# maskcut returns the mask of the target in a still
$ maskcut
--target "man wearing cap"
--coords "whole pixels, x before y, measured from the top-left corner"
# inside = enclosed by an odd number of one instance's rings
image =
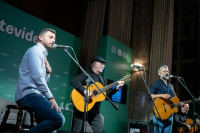
[[[105,79],[101,76],[98,74],[102,72],[105,66],[106,61],[101,57],[97,56],[92,59],[91,65],[91,69],[90,69],[86,71],[91,78],[96,82],[100,82],[103,86],[107,86],[106,85]],[[94,132],[97,133],[102,133],[103,131],[103,129],[101,117],[99,113],[99,110],[101,102],[96,102],[92,109],[89,112],[88,110],[88,115],[87,120],[93,129]],[[81,93],[86,93],[86,88],[84,87],[86,84],[87,77],[82,73],[72,79],[70,83],[75,89]],[[75,107],[74,112],[74,122],[73,133],[80,133],[82,128],[83,118],[83,114],[85,113],[78,111]],[[124,85],[124,81],[116,81],[118,82],[118,86],[114,89],[107,90],[106,93],[108,96],[112,95],[116,93],[120,87]],[[89,93],[89,97],[92,97],[92,95],[93,94]]]

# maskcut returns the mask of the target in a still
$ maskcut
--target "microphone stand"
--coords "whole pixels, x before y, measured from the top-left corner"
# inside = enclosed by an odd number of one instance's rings
[[[84,111],[83,120],[82,127],[82,131],[80,132],[84,132],[85,120],[87,120],[86,117],[86,111],[88,111],[88,105],[89,101],[88,90],[91,83],[91,79],[89,77],[86,81],[86,86],[87,86],[84,102],[85,100]]]
[[[141,72],[140,67],[137,67],[138,71],[139,71],[145,85],[148,93],[151,99],[149,100],[148,101],[152,100],[151,101],[153,102],[154,107],[155,107],[160,119],[161,119],[160,115],[157,108],[155,104],[155,102],[152,97],[148,87],[145,80],[144,79],[144,78]],[[149,133],[149,118],[147,118],[147,133]],[[148,105],[148,114],[150,111],[150,105]],[[149,102],[147,103],[150,104]]]
[[[196,132],[195,129],[195,122],[196,124],[195,117],[195,100],[200,106],[200,104],[196,99],[191,93],[187,87],[185,83],[185,85],[179,80],[181,79],[177,79],[182,85],[191,96],[193,100],[193,117],[194,129],[194,133]],[[183,79],[182,78],[182,80],[183,80]]]
[[[89,85],[90,82],[94,84],[95,84],[95,85],[98,89],[108,100],[115,109],[118,110],[118,108],[105,94],[99,87],[96,83],[87,73],[79,64],[70,54],[67,49],[64,49],[64,50],[71,58],[78,66],[85,75],[87,78],[88,76],[88,80],[89,79],[87,84],[88,84],[88,86],[86,87],[90,86]],[[84,129],[85,119],[86,109],[87,99],[87,95],[88,87],[87,89],[86,92],[85,100],[84,113],[83,120],[83,122],[82,133]]]

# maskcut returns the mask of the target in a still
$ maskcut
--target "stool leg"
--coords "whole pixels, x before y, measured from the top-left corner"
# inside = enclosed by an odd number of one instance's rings
[[[6,111],[0,126],[0,133],[4,132],[3,131],[3,129],[5,125],[8,118],[10,112],[10,108],[9,107]]]
[[[31,128],[32,127],[34,127],[34,123],[35,119],[34,121],[34,115],[32,111],[28,111],[30,115]]]
[[[15,129],[15,133],[20,133],[21,123],[22,119],[23,111],[20,109],[17,116],[17,120]]]

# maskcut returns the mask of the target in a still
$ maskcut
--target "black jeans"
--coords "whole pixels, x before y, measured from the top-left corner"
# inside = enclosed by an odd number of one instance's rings
[[[90,125],[92,128],[94,132],[95,133],[103,133],[103,128],[101,116],[99,113],[95,112],[91,112],[87,113],[87,120]],[[81,133],[82,126],[83,122],[83,115],[84,113],[77,110],[75,110],[74,115],[73,126],[74,124],[73,128],[72,133]]]

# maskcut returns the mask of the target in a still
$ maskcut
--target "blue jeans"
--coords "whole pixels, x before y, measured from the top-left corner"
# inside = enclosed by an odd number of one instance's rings
[[[20,106],[24,106],[28,107],[34,112],[35,116],[35,120],[37,124],[37,125],[32,128],[28,131],[25,133],[56,133],[56,130],[63,126],[65,121],[65,119],[62,113],[57,112],[55,108],[51,109],[51,103],[45,98],[38,94],[34,93],[27,95],[21,99],[15,102]]]
[[[172,133],[173,118],[173,115],[172,115],[167,119],[166,120],[162,120],[158,119],[153,115],[154,130],[154,133]]]

